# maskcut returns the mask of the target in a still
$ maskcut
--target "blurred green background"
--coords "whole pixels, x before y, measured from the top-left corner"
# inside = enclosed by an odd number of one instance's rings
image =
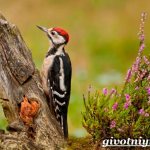
[[[126,72],[136,57],[139,43],[137,35],[139,29],[140,15],[142,11],[146,11],[148,14],[148,19],[146,23],[146,53],[149,53],[150,41],[147,39],[150,39],[150,1],[146,0],[75,0],[77,1],[62,0],[0,0],[0,10],[7,19],[18,26],[26,43],[32,52],[33,58],[36,66],[40,69],[43,60],[49,46],[48,39],[41,31],[36,28],[36,25],[41,25],[47,27],[53,27],[57,26],[66,29],[70,35],[70,41],[66,47],[66,50],[71,57],[73,69],[72,86],[72,91],[69,109],[69,116],[68,120],[69,126],[69,131],[71,135],[82,136],[86,134],[85,130],[82,128],[81,117],[81,112],[83,109],[83,102],[82,97],[83,93],[86,93],[89,83],[100,90],[103,87],[107,87],[111,88],[118,85],[119,89],[123,83]],[[5,128],[6,121],[0,108],[0,128]]]

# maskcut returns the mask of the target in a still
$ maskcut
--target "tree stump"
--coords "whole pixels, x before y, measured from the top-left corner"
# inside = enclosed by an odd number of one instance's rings
[[[32,60],[31,52],[26,45],[16,25],[9,23],[0,13],[0,99],[2,99],[2,106],[9,125],[8,126],[8,133],[0,132],[0,149],[7,149],[24,150],[28,149],[35,150],[33,149],[40,150],[48,150],[59,149],[64,142],[63,135],[62,131],[54,117],[52,115],[47,103],[46,97],[43,91],[40,78],[39,73],[34,64]],[[21,107],[23,104],[22,102],[24,98],[27,98],[29,102],[29,106],[33,102],[38,103],[39,108],[35,115],[32,119],[32,121],[28,124],[22,119],[21,115]],[[25,114],[28,108],[24,107]]]

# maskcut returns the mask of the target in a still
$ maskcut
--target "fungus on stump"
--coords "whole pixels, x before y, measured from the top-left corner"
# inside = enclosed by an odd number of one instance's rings
[[[47,104],[46,97],[43,91],[41,84],[39,73],[34,64],[32,60],[31,52],[30,51],[23,40],[21,35],[18,29],[15,25],[10,23],[0,14],[0,99],[2,99],[2,104],[5,115],[8,121],[8,127],[9,133],[0,133],[0,149],[27,149],[38,149],[52,150],[59,146],[57,145],[62,145],[64,141],[63,138],[63,134],[57,122],[51,113]]]

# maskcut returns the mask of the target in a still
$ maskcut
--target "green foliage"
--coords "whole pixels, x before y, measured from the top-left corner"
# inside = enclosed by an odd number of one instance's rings
[[[3,110],[0,102],[0,129],[5,130],[6,130],[6,126],[8,125],[6,118],[4,116]]]
[[[99,140],[110,137],[121,138],[127,138],[129,137],[134,138],[138,138],[141,136],[145,138],[150,138],[150,124],[149,126],[150,120],[150,57],[144,56],[143,51],[145,47],[144,40],[144,33],[145,13],[143,13],[142,16],[140,27],[139,37],[140,41],[140,46],[137,57],[131,68],[128,70],[124,85],[120,93],[117,89],[113,89],[109,92],[108,89],[104,88],[102,94],[99,90],[93,91],[91,87],[89,87],[87,98],[84,95],[84,102],[85,110],[82,114],[83,118],[82,120],[83,126],[89,134],[91,134],[94,140]]]

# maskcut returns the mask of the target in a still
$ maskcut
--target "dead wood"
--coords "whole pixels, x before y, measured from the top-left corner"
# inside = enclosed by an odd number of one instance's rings
[[[9,149],[9,150],[13,149],[18,150],[29,149],[34,150],[34,149],[38,150],[42,149],[43,150],[50,150],[57,149],[64,142],[62,133],[60,128],[56,121],[52,116],[46,101],[46,97],[43,91],[41,84],[39,73],[34,64],[32,60],[31,52],[26,45],[17,27],[9,22],[0,14],[0,99],[2,99],[2,104],[5,115],[8,121],[8,128],[9,132],[7,133],[0,132],[0,149]],[[27,97],[30,102],[35,101],[39,104],[39,109],[31,124],[27,124],[21,119],[20,114],[21,104],[24,96]]]

